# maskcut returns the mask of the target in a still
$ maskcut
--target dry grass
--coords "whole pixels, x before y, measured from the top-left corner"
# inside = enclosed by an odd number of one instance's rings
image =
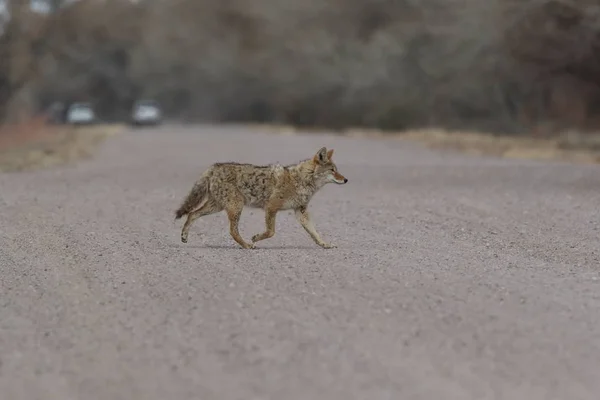
[[[47,125],[43,119],[36,119],[26,123],[10,126],[4,126],[0,128],[0,172],[12,172],[32,170],[67,164],[91,157],[97,146],[110,136],[120,131],[122,127],[118,125],[109,126],[105,125],[86,127],[57,126]]]
[[[468,154],[483,155],[506,158],[538,160],[555,160],[575,163],[600,164],[600,135],[571,132],[567,132],[562,135],[550,138],[542,138],[507,136],[499,136],[478,132],[459,132],[440,129],[425,129],[396,132],[389,132],[373,129],[350,129],[338,133],[342,135],[353,137],[378,138],[392,138],[420,143],[430,148],[462,152]],[[291,126],[281,125],[257,125],[251,125],[252,129],[286,135],[290,135],[299,132],[324,132],[324,130],[310,129],[298,129]]]
[[[571,133],[551,138],[542,138],[498,136],[474,132],[450,132],[443,130],[426,129],[409,131],[401,134],[398,138],[420,142],[431,148],[454,150],[469,154],[484,155],[506,158],[540,160],[554,160],[577,163],[596,164],[600,163],[600,140],[597,135],[586,134],[576,135]]]

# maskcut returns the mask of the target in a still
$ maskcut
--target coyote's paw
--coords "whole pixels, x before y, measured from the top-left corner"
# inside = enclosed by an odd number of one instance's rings
[[[325,249],[328,249],[337,248],[337,245],[336,245],[332,243],[324,243],[320,244],[320,246]]]
[[[187,243],[188,240],[187,235],[181,235],[181,242],[183,243]]]
[[[254,243],[250,244],[247,244],[243,246],[242,247],[246,249],[255,249],[256,247]]]

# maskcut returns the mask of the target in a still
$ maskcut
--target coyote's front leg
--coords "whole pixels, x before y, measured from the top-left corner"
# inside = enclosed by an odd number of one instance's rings
[[[338,247],[336,245],[329,243],[324,242],[320,237],[315,228],[311,220],[306,206],[303,206],[295,209],[295,215],[297,219],[302,226],[309,234],[315,242],[315,243],[324,248],[327,249]]]

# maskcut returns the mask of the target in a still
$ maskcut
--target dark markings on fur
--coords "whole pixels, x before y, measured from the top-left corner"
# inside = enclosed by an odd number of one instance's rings
[[[212,165],[217,167],[221,166],[225,166],[229,165],[234,166],[250,166],[254,168],[270,168],[270,166],[268,165],[256,165],[248,163],[228,162],[217,162],[219,163],[215,163]]]

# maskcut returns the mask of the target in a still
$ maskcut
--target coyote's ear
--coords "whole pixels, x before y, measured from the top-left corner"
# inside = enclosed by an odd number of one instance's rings
[[[327,151],[326,147],[322,147],[315,155],[314,158],[313,158],[316,163],[322,164],[326,162],[327,160]]]
[[[330,149],[327,153],[327,159],[331,161],[334,150],[335,149]]]

